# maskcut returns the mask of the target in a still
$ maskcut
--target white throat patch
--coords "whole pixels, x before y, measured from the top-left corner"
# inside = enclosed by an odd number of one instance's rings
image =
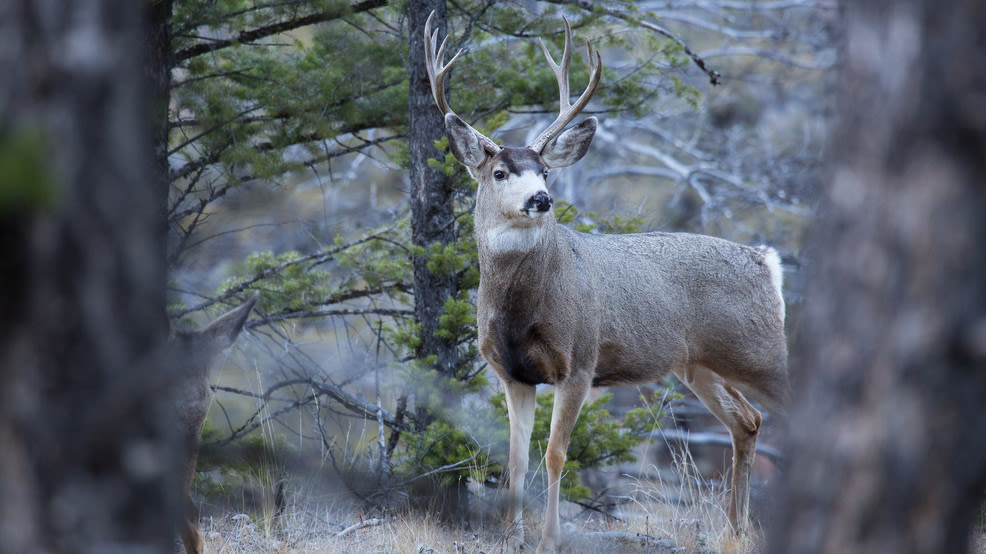
[[[520,227],[507,224],[503,224],[486,231],[486,239],[487,247],[494,253],[520,252],[529,251],[540,243],[543,233],[543,227],[539,225],[526,226]]]

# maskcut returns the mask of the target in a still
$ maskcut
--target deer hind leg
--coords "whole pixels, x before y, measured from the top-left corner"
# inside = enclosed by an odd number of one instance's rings
[[[204,415],[203,409],[203,417],[197,420],[197,424],[191,427],[185,438],[187,452],[181,468],[181,481],[184,506],[181,520],[178,522],[179,532],[186,554],[200,554],[204,551],[199,530],[199,518],[200,514],[199,505],[192,499],[191,490],[196,472],[199,444],[199,433]]]
[[[512,551],[520,548],[524,543],[523,510],[525,480],[528,469],[530,441],[534,420],[536,400],[535,386],[515,382],[509,383],[505,382],[506,398],[510,428],[510,443],[508,464],[509,480],[508,517],[508,546]]]
[[[591,382],[588,378],[570,377],[556,386],[550,433],[545,458],[548,481],[547,502],[542,537],[537,550],[538,554],[556,552],[560,533],[559,510],[560,481],[567,454],[570,438],[583,403],[591,386]]]
[[[703,366],[695,365],[688,371],[689,381],[683,381],[696,395],[715,417],[726,426],[730,433],[732,441],[732,482],[728,517],[733,530],[739,534],[746,531],[749,523],[749,481],[756,450],[757,435],[762,421],[760,412],[749,403],[744,396],[724,379]]]
[[[186,554],[201,554],[203,550],[202,540],[199,531],[199,508],[190,495],[186,495],[183,518],[180,523],[180,534]]]

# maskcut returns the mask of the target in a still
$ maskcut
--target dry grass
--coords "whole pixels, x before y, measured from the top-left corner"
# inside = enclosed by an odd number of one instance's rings
[[[381,517],[362,512],[350,502],[311,494],[308,486],[296,483],[288,488],[288,500],[281,514],[274,518],[268,509],[259,514],[232,513],[202,518],[202,533],[207,552],[221,554],[258,553],[455,553],[495,553],[503,551],[504,528],[498,517],[493,521],[473,523],[468,527],[444,523],[432,514],[409,510]],[[727,497],[722,486],[699,477],[690,458],[684,455],[678,458],[673,473],[661,473],[653,466],[640,466],[649,477],[623,478],[622,506],[609,517],[585,511],[573,504],[563,503],[563,552],[713,552],[742,553],[759,551],[762,538],[758,531],[739,538],[729,531],[726,516]],[[541,510],[536,497],[527,513],[527,542],[532,552],[540,534]],[[480,499],[475,504],[485,503],[496,504],[496,499]]]
[[[363,511],[335,485],[295,477],[287,481],[285,503],[280,515],[275,516],[270,490],[280,479],[260,471],[253,479],[268,492],[256,495],[262,497],[253,509],[241,505],[238,511],[218,510],[219,515],[203,517],[200,525],[207,552],[219,554],[288,553],[331,553],[488,554],[504,552],[503,493],[488,493],[475,489],[481,496],[473,501],[473,509],[493,514],[486,519],[466,525],[449,525],[432,513],[410,510],[382,515]],[[738,538],[727,525],[728,492],[722,481],[703,478],[689,452],[671,448],[674,458],[668,469],[646,462],[622,468],[626,473],[603,480],[612,488],[609,496],[620,501],[608,516],[592,512],[565,501],[562,506],[562,552],[721,553],[754,553],[763,550],[764,533],[758,528]],[[540,536],[543,496],[534,484],[526,513],[527,545],[532,553]],[[980,531],[970,538],[970,552],[986,554],[986,536]],[[639,459],[648,459],[642,451]]]
[[[973,538],[971,542],[970,551],[976,554],[986,554],[986,534],[983,534],[980,529],[980,532],[976,533]]]
[[[728,490],[723,483],[704,479],[699,473],[695,463],[688,451],[674,450],[674,469],[669,480],[662,478],[667,474],[652,466],[650,473],[656,476],[653,480],[636,482],[632,495],[634,507],[633,512],[634,516],[629,529],[634,532],[674,538],[675,544],[685,552],[738,553],[760,552],[764,534],[754,520],[754,529],[741,536],[736,536],[728,522]]]
[[[241,514],[203,520],[202,532],[207,552],[219,554],[276,553],[403,553],[492,553],[500,550],[494,534],[488,531],[472,532],[442,523],[427,515],[404,514],[392,517],[359,519],[358,513],[321,512],[302,509],[284,513],[271,527],[259,526],[249,515]]]

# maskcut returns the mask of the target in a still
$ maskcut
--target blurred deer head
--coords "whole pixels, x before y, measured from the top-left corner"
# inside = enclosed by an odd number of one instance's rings
[[[195,473],[202,426],[213,396],[209,381],[209,371],[218,356],[233,344],[242,330],[251,311],[259,299],[256,293],[240,306],[224,314],[203,329],[193,332],[175,334],[172,346],[180,351],[187,363],[174,388],[174,398],[180,432],[185,442],[187,456],[183,462],[181,472],[182,492],[185,504],[185,514],[180,526],[180,534],[187,554],[199,554],[203,549],[198,527],[199,509],[190,496],[190,492]]]

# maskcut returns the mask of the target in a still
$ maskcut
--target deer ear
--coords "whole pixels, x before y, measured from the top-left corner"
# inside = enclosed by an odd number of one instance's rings
[[[232,345],[241,331],[252,309],[258,300],[258,294],[254,293],[243,305],[228,312],[214,321],[199,333],[203,336],[209,338],[218,352]]]
[[[581,159],[588,150],[597,127],[597,121],[595,117],[590,117],[577,125],[561,133],[547,143],[540,153],[546,165],[550,168],[566,167],[572,165]]]
[[[498,148],[492,141],[474,129],[454,113],[447,113],[445,117],[445,125],[451,149],[455,157],[466,166],[471,169],[476,169],[483,163],[488,155],[496,154],[490,148]]]

